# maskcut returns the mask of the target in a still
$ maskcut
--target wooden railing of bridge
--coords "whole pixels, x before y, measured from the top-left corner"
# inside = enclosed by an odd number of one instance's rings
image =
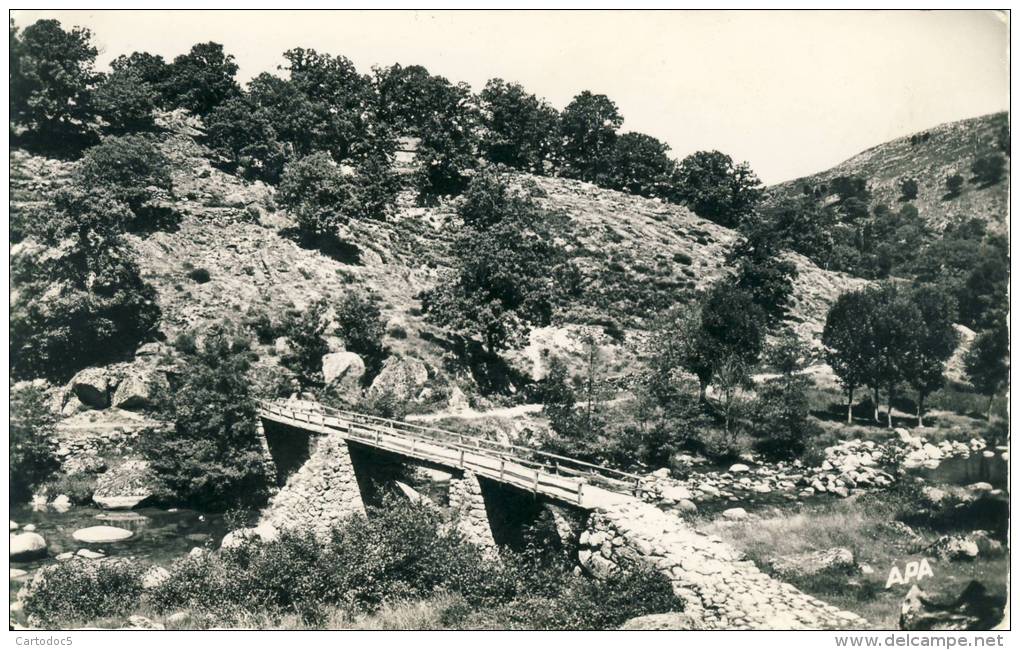
[[[614,493],[640,497],[642,493],[642,477],[606,467],[535,449],[441,429],[332,408],[312,402],[263,402],[259,403],[261,418],[291,426],[326,434],[337,432],[347,439],[395,453],[445,466],[468,470],[487,478],[583,506],[589,504],[593,490],[584,491],[590,485]]]

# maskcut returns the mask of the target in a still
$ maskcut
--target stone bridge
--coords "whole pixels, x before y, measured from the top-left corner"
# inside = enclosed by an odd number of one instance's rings
[[[576,548],[579,567],[598,578],[622,566],[647,564],[667,576],[689,611],[713,629],[816,629],[863,628],[867,621],[851,613],[840,610],[768,576],[717,537],[707,535],[641,499],[642,483],[638,476],[523,447],[437,429],[327,408],[313,402],[295,400],[260,404],[260,421],[281,488],[262,514],[260,529],[302,527],[324,536],[334,524],[353,514],[364,514],[366,504],[378,504],[387,491],[448,507],[456,524],[469,540],[488,549],[523,544],[523,530],[544,515],[550,518],[565,548]]]

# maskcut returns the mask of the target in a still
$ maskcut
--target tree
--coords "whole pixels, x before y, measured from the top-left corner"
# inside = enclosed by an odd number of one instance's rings
[[[169,160],[146,137],[134,135],[107,138],[100,144],[87,150],[74,173],[74,182],[87,191],[101,191],[109,193],[113,198],[127,205],[135,216],[132,222],[125,225],[126,229],[144,229],[160,225],[161,221],[169,218],[167,214],[173,210],[167,207],[173,190]]]
[[[207,143],[218,157],[247,178],[258,179],[271,183],[278,183],[284,167],[288,159],[287,151],[283,143],[279,141],[273,119],[267,111],[255,105],[247,98],[235,97],[226,100],[214,109],[206,120],[206,131]]]
[[[344,341],[346,349],[373,359],[379,359],[383,353],[382,341],[385,325],[379,308],[375,301],[357,292],[349,292],[336,306],[336,318],[339,331]]]
[[[775,342],[766,352],[766,360],[780,375],[766,379],[757,389],[756,397],[752,406],[752,434],[760,440],[758,447],[766,454],[775,458],[788,458],[798,456],[803,453],[808,438],[816,433],[817,429],[809,420],[809,403],[807,391],[812,382],[809,376],[801,372],[807,367],[810,357],[808,349],[793,332],[787,330],[777,336]]]
[[[560,116],[562,173],[567,177],[592,182],[606,175],[609,170],[609,160],[617,135],[617,131],[623,123],[623,118],[614,102],[604,95],[584,91],[573,98]]]
[[[946,198],[954,198],[960,195],[964,182],[962,175],[955,173],[947,177],[946,183],[947,193]]]
[[[891,282],[873,290],[871,329],[875,353],[871,380],[876,387],[884,387],[887,391],[887,427],[892,428],[891,410],[898,385],[911,377],[912,365],[918,354],[917,350],[920,340],[923,336],[922,315],[907,293],[901,291]]]
[[[796,266],[790,261],[782,258],[777,239],[773,233],[764,225],[750,225],[745,221],[745,231],[749,231],[747,236],[737,242],[727,255],[726,262],[736,267],[736,286],[750,294],[754,302],[765,314],[770,326],[774,326],[783,320],[788,309],[789,300],[793,292],[793,280],[799,275]]]
[[[677,180],[678,199],[686,205],[699,216],[728,227],[735,227],[747,216],[751,214],[760,201],[762,192],[760,181],[746,163],[735,164],[729,156],[717,151],[699,151],[684,158],[679,164]]]
[[[238,94],[240,89],[234,78],[238,68],[233,56],[225,53],[221,44],[210,42],[193,45],[189,53],[177,56],[169,67],[164,92],[170,105],[184,108],[199,116],[206,116],[217,106],[228,98]]]
[[[995,184],[1001,181],[1003,177],[1005,168],[1005,158],[999,154],[993,154],[976,159],[971,166],[971,170],[974,175],[975,181],[982,186],[987,187]]]
[[[360,207],[357,200],[355,185],[349,173],[345,173],[333,160],[328,152],[319,152],[287,164],[280,182],[278,196],[280,203],[294,214],[301,234],[309,242],[317,243],[338,238],[338,228],[359,213]]]
[[[1009,332],[1005,319],[1000,319],[998,323],[978,334],[965,358],[965,368],[970,381],[979,393],[988,397],[988,404],[986,418],[990,421],[994,397],[1009,382]]]
[[[132,219],[129,209],[106,192],[71,189],[57,194],[49,218],[12,252],[11,269],[12,290],[10,331],[12,375],[19,378],[49,377],[64,381],[83,367],[117,359],[154,334],[160,317],[155,290],[141,279],[139,271],[120,237],[124,224]]]
[[[900,200],[905,201],[912,201],[917,198],[919,186],[917,180],[909,177],[907,178],[900,179],[898,184],[900,191]]]
[[[284,366],[296,373],[304,386],[313,386],[322,384],[322,357],[329,353],[329,347],[324,337],[328,325],[327,318],[328,305],[325,300],[320,300],[291,315],[283,325],[283,332],[289,344],[289,351],[280,359]]]
[[[418,169],[415,174],[415,184],[421,203],[428,203],[439,197],[459,194],[468,185],[470,173],[477,167],[477,112],[471,104],[470,88],[463,83],[456,86],[449,86],[442,95],[438,110],[423,118],[417,154]]]
[[[164,101],[164,87],[169,77],[171,70],[162,56],[137,51],[128,56],[120,55],[110,62],[110,66],[114,73],[129,73],[139,78],[142,82],[150,85],[157,94],[157,104],[162,105]]]
[[[921,317],[920,321],[917,325],[918,337],[913,346],[913,355],[909,362],[908,381],[917,392],[917,418],[919,427],[924,427],[924,399],[943,385],[945,364],[955,351],[959,336],[953,325],[956,309],[955,299],[942,288],[931,285],[922,285],[914,289],[910,297]]]
[[[867,385],[876,353],[871,330],[871,317],[873,312],[870,294],[863,290],[842,293],[833,304],[828,312],[821,340],[825,350],[826,361],[840,381],[848,395],[847,424],[852,423],[854,393],[856,388]]]
[[[95,113],[105,121],[109,132],[120,134],[151,129],[154,124],[154,111],[158,98],[157,90],[136,71],[129,69],[115,70],[102,78],[92,93],[92,106]]]
[[[537,174],[544,174],[546,162],[550,162],[555,152],[556,137],[559,127],[559,116],[556,110],[546,102],[529,93],[519,84],[506,82],[501,79],[490,79],[479,95],[481,135],[480,148],[484,156],[492,162]]]
[[[618,136],[609,154],[609,162],[605,175],[597,179],[599,185],[647,197],[671,198],[675,190],[674,184],[677,166],[674,160],[668,156],[669,146],[655,138],[646,134],[630,132]]]
[[[80,136],[85,130],[89,117],[89,91],[95,80],[93,65],[99,50],[91,43],[92,34],[88,29],[77,27],[65,32],[58,20],[40,20],[24,29],[20,34],[11,26],[10,108],[12,121],[50,140],[55,144],[68,135]]]
[[[50,440],[55,434],[56,419],[51,410],[44,392],[35,386],[22,384],[12,387],[10,394],[9,481],[9,497],[12,504],[28,501],[32,494],[32,490],[42,483],[59,468],[59,463],[52,450]]]
[[[184,358],[177,385],[172,387],[174,398],[166,400],[175,427],[173,435],[156,435],[143,449],[156,474],[176,498],[196,508],[221,511],[230,507],[262,505],[268,494],[267,461],[257,433],[257,406],[250,391],[248,377],[250,363],[244,346],[238,346],[224,330],[214,329],[205,333],[201,345],[195,353]]]
[[[559,287],[555,279],[555,269],[566,260],[564,253],[554,240],[555,217],[542,210],[528,197],[515,196],[487,173],[482,173],[473,180],[466,193],[468,197],[459,210],[465,223],[452,248],[453,267],[434,288],[425,292],[422,299],[426,317],[434,323],[449,328],[465,339],[480,334],[486,348],[491,353],[518,343],[532,326],[549,324]],[[498,219],[481,219],[479,204],[491,206]]]

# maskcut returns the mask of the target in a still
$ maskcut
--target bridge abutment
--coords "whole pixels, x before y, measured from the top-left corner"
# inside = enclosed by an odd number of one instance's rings
[[[449,481],[449,504],[453,518],[458,529],[468,541],[487,550],[495,550],[497,545],[495,540],[486,510],[486,503],[481,484],[478,478],[473,472],[464,471],[462,475],[452,477]]]

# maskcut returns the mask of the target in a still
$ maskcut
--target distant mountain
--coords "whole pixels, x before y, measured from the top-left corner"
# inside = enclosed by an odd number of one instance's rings
[[[1009,176],[1008,135],[1009,122],[1007,112],[989,115],[943,124],[924,131],[875,146],[826,171],[769,187],[769,193],[773,200],[810,191],[824,197],[830,192],[832,179],[842,176],[859,176],[867,181],[873,197],[872,205],[884,204],[893,209],[902,202],[899,184],[902,179],[912,178],[918,182],[918,197],[910,201],[933,229],[940,230],[948,223],[958,218],[978,217],[986,221],[992,229],[1004,231],[1008,224],[1008,180]],[[1000,154],[1006,160],[1002,180],[994,185],[983,186],[976,182],[970,168],[976,159]],[[947,197],[946,179],[953,174],[960,174],[965,182],[959,195],[952,198]]]

